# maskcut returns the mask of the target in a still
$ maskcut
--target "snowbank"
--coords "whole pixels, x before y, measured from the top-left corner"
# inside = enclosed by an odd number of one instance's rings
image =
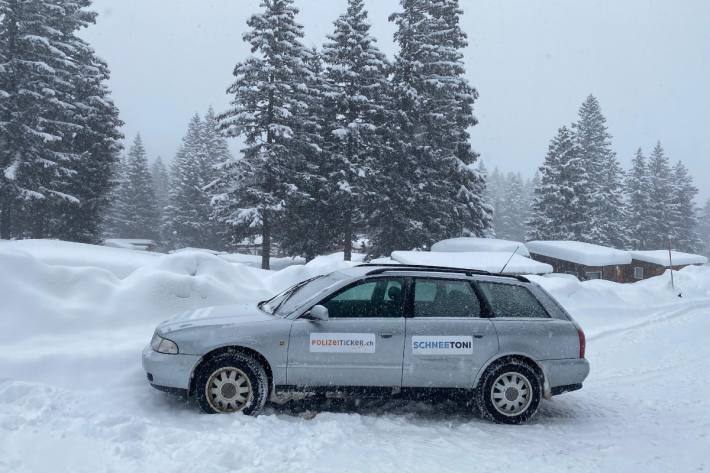
[[[0,341],[41,335],[110,328],[114,329],[135,324],[155,324],[185,310],[264,299],[303,279],[351,265],[338,259],[338,255],[320,257],[306,265],[292,265],[280,271],[266,271],[241,264],[230,263],[219,257],[203,251],[187,251],[169,255],[149,254],[112,248],[52,241],[34,241],[24,245],[14,244],[22,242],[2,242],[0,248]],[[123,265],[118,264],[120,255],[126,258]]]
[[[471,269],[499,273],[505,267],[504,274],[543,274],[550,273],[554,270],[549,264],[538,262],[516,254],[499,252],[428,252],[406,251],[394,251],[391,255],[392,259],[403,264],[442,266]]]
[[[526,257],[530,256],[528,249],[524,243],[510,240],[489,238],[467,237],[459,237],[444,240],[434,243],[431,248],[431,252],[504,252],[512,254],[514,250],[516,254]]]
[[[682,265],[699,265],[706,264],[708,261],[707,257],[700,255],[681,252],[672,250],[670,259],[668,250],[653,250],[651,251],[630,251],[631,256],[635,260],[646,262],[663,266],[669,266],[671,258],[673,266]]]
[[[217,473],[237,471],[278,473],[296,471],[320,472],[470,471],[473,463],[484,469],[523,472],[568,471],[706,471],[708,421],[699,414],[710,409],[702,374],[710,353],[707,337],[710,327],[710,267],[691,266],[675,272],[676,291],[670,287],[668,274],[633,284],[619,284],[600,280],[581,282],[568,275],[530,276],[554,295],[582,323],[589,340],[587,355],[593,369],[582,390],[545,401],[530,426],[496,425],[480,419],[467,404],[445,399],[419,403],[398,399],[320,404],[316,418],[304,420],[307,404],[270,405],[262,417],[200,415],[195,406],[150,388],[140,367],[139,352],[148,341],[157,322],[183,310],[262,297],[302,279],[348,266],[337,253],[278,271],[264,271],[199,251],[150,256],[123,278],[114,274],[115,249],[99,247],[55,255],[64,264],[43,261],[61,242],[33,242],[31,251],[0,242],[0,472],[24,473],[65,472],[124,473],[198,471],[208,467]],[[510,455],[510,445],[515,445],[519,454]]]
[[[616,249],[588,243],[572,241],[533,241],[525,243],[531,253],[563,260],[572,262],[588,266],[605,266],[612,265],[627,264],[631,262],[631,256],[629,252]]]
[[[0,241],[0,250],[19,250],[29,254],[48,265],[78,267],[92,267],[105,269],[121,279],[140,267],[153,263],[161,256],[157,253],[121,248],[108,247],[55,240],[29,240],[6,240]]]

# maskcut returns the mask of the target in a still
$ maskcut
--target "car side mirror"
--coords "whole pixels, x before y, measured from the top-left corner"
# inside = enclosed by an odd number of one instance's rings
[[[325,306],[321,305],[317,305],[312,308],[307,314],[311,319],[321,321],[325,321],[329,320],[329,315],[328,310]]]

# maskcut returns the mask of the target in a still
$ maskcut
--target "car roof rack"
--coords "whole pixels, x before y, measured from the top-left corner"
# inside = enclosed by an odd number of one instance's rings
[[[424,271],[448,273],[453,273],[464,274],[468,276],[479,275],[513,278],[523,282],[530,282],[525,276],[510,274],[492,273],[488,271],[465,268],[409,264],[398,264],[386,263],[382,264],[372,263],[363,263],[356,266],[359,267],[370,267],[377,268],[365,273],[368,275],[373,275],[393,271]]]

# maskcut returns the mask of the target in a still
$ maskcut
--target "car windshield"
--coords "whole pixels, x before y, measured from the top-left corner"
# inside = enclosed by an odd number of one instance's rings
[[[259,308],[268,313],[274,315],[286,315],[298,307],[304,302],[332,285],[342,278],[336,273],[325,275],[321,275],[302,281],[290,287],[268,300],[259,303]]]

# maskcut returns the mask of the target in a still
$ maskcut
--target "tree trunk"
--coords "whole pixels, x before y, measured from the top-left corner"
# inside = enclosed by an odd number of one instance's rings
[[[348,210],[345,215],[344,228],[344,261],[352,261],[352,211]]]
[[[10,197],[4,192],[0,194],[0,239],[8,239],[12,238],[12,211],[9,199]]]
[[[271,223],[269,219],[270,217],[268,211],[264,210],[262,213],[262,255],[261,268],[266,270],[270,269],[271,235]]]

